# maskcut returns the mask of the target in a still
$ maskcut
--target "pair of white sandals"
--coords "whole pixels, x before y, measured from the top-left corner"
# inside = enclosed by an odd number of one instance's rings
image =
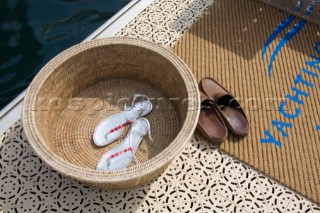
[[[153,107],[148,96],[140,94],[138,94],[133,97],[132,104],[129,108],[125,105],[125,110],[117,114],[107,118],[98,124],[94,132],[93,136],[93,140],[96,145],[101,147],[109,144],[116,140],[123,132],[125,126],[131,125],[131,129],[130,129],[128,134],[121,144],[120,144],[113,149],[104,154],[98,163],[96,169],[99,170],[117,170],[125,168],[129,166],[134,159],[137,165],[138,163],[135,154],[144,136],[148,134],[150,141],[152,141],[150,130],[150,124],[146,118],[142,118],[151,112]],[[137,102],[137,98],[144,98],[144,100]]]

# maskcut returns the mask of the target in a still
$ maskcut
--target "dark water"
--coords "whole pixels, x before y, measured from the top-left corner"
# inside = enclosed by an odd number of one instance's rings
[[[0,110],[25,89],[42,66],[53,57],[65,49],[84,40],[89,35],[131,0],[0,0]]]

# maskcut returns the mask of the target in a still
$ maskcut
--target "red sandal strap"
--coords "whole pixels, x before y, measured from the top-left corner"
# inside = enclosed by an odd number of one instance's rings
[[[108,132],[108,134],[112,133],[128,125],[132,124],[132,122],[130,121],[125,122],[127,123],[118,126],[112,129]]]
[[[133,151],[135,149],[132,147],[128,147],[130,148],[127,148],[114,154],[107,158],[111,159],[116,157],[122,154],[124,154],[130,151]]]

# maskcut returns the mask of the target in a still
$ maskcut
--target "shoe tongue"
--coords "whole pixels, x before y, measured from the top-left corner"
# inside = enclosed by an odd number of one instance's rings
[[[221,97],[229,94],[229,92],[227,91],[220,85],[214,81],[210,79],[206,79],[202,81],[202,86],[204,90],[207,95],[215,100],[219,99]]]
[[[221,93],[216,93],[213,95],[211,95],[215,97],[212,97],[215,101],[224,96],[229,95],[227,92],[219,92]]]

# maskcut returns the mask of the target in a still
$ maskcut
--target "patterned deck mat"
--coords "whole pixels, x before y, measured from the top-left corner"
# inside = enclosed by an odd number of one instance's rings
[[[177,157],[163,174],[151,183],[132,189],[112,192],[89,188],[74,180],[63,176],[45,165],[36,155],[30,147],[24,134],[20,120],[4,134],[0,136],[0,213],[5,212],[111,212],[117,213],[122,212],[206,212],[316,212],[320,212],[320,207],[241,162],[226,154],[218,148],[197,137],[192,139],[181,155]],[[212,0],[156,0],[151,5],[119,32],[116,36],[124,36],[135,37],[155,42],[166,47],[171,47],[192,24],[213,2]]]

